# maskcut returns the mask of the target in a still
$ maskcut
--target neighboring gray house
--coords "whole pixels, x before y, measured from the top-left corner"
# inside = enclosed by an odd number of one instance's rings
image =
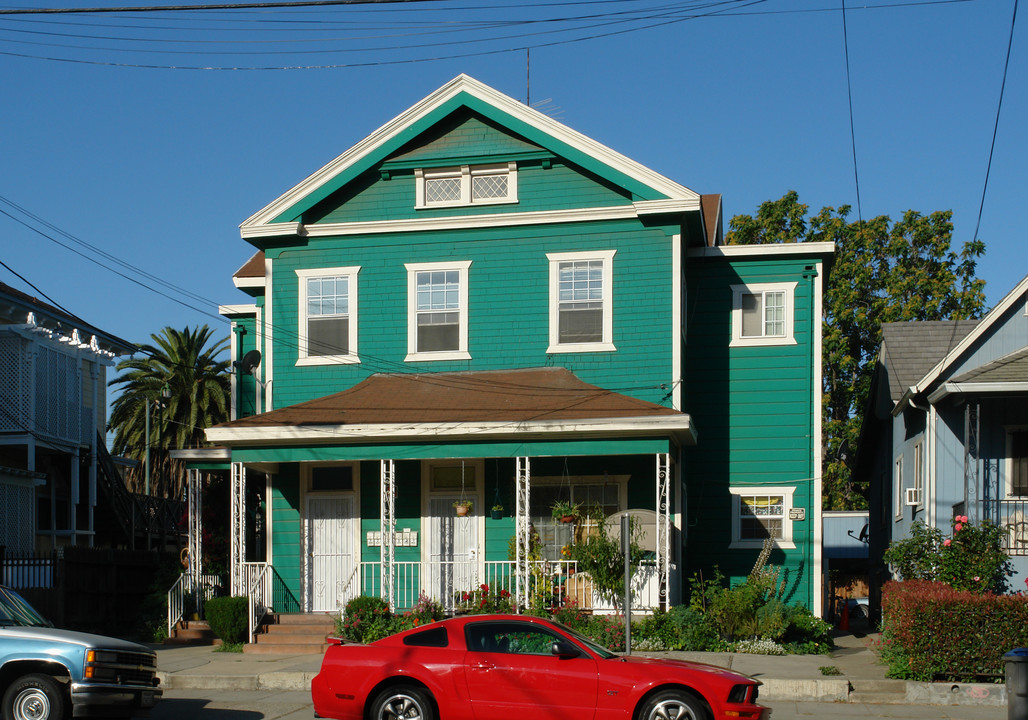
[[[906,537],[913,521],[921,520],[949,535],[954,515],[967,515],[973,524],[988,520],[1007,529],[1003,541],[1017,573],[1011,580],[1013,589],[1022,589],[1028,573],[1028,276],[980,320],[891,323],[883,326],[883,338],[863,430],[855,477],[871,486],[870,549],[873,565],[892,541]],[[873,607],[885,570],[879,562],[879,573],[872,572],[871,590]]]

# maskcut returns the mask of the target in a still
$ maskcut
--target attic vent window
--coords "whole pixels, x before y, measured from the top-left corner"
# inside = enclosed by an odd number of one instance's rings
[[[453,207],[480,204],[517,203],[517,167],[515,162],[502,164],[415,170],[416,190],[416,208]]]

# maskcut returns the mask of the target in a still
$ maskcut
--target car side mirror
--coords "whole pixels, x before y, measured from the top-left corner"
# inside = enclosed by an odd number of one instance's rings
[[[554,641],[551,647],[551,654],[560,658],[571,658],[580,656],[580,650],[569,641]]]

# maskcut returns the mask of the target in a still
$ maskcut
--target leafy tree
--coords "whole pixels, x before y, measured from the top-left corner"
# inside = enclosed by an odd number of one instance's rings
[[[613,517],[615,522],[620,522],[620,516],[606,516],[602,508],[597,506],[589,514],[595,524],[595,531],[587,535],[582,541],[571,546],[569,550],[570,558],[577,561],[577,569],[590,575],[593,591],[602,598],[612,604],[618,612],[623,614],[625,583],[625,558],[620,537],[612,535],[609,525]],[[633,517],[629,524],[629,573],[634,576],[645,555],[645,550],[637,543],[641,531]]]
[[[229,346],[227,337],[210,345],[212,331],[205,325],[198,329],[185,328],[181,331],[166,327],[160,335],[152,334],[153,344],[140,345],[140,354],[119,362],[117,366],[120,375],[108,384],[112,387],[119,386],[122,392],[113,402],[109,425],[115,432],[113,447],[114,452],[139,461],[140,465],[130,470],[127,477],[128,486],[138,492],[143,490],[147,447],[146,412],[150,411],[151,494],[167,497],[181,497],[186,472],[181,462],[170,460],[168,450],[200,447],[206,445],[204,429],[229,419],[229,360],[216,359]]]
[[[780,199],[761,204],[755,217],[740,215],[732,218],[726,240],[730,244],[744,244],[831,241],[837,248],[826,284],[824,301],[823,356],[823,469],[824,505],[826,509],[866,509],[869,487],[853,482],[850,464],[854,459],[884,322],[971,319],[980,317],[985,309],[984,280],[976,279],[976,263],[986,250],[983,241],[967,241],[958,253],[952,250],[952,211],[938,211],[926,216],[910,209],[895,224],[887,215],[853,223],[848,218],[850,206],[826,207],[813,217],[808,217],[808,206],[799,202],[797,193],[791,190]]]

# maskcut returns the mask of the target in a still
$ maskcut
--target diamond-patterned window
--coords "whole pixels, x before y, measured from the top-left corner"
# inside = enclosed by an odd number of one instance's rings
[[[422,208],[479,204],[517,203],[517,168],[514,162],[497,165],[466,166],[415,171],[416,184],[416,208]]]

